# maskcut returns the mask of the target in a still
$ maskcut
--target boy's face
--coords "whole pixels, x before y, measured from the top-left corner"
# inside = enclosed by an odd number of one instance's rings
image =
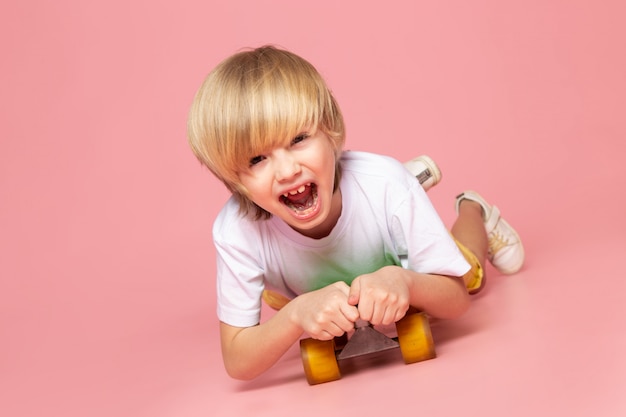
[[[341,196],[339,190],[333,194],[335,174],[335,153],[331,140],[319,129],[314,135],[304,132],[298,135],[283,147],[277,147],[251,158],[249,170],[240,174],[240,181],[248,191],[248,197],[259,206],[274,215],[279,217],[294,229],[306,236],[318,238],[328,235],[336,223],[341,213]]]

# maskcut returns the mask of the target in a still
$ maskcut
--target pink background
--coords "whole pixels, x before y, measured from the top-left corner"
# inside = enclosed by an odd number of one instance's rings
[[[368,2],[360,1],[147,1],[7,1],[0,8],[0,344],[0,416],[163,416],[454,415],[525,416],[529,415],[618,416],[626,414],[625,238],[626,34],[624,1],[543,0],[409,1]],[[462,319],[434,323],[438,359],[406,367],[395,354],[355,362],[339,382],[308,387],[295,346],[271,371],[251,383],[231,380],[224,373],[220,359],[214,296],[214,256],[210,235],[212,220],[228,194],[195,160],[186,144],[185,123],[190,100],[207,72],[221,59],[245,46],[279,44],[309,59],[325,76],[343,107],[348,128],[348,148],[389,154],[402,160],[426,152],[440,164],[445,180],[429,193],[447,224],[453,220],[453,195],[467,188],[475,188],[500,207],[525,240],[528,263],[519,274],[505,278],[489,268],[489,286]]]

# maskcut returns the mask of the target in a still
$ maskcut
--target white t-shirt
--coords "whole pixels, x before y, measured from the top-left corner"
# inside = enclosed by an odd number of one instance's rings
[[[342,175],[340,186],[342,197],[342,213],[336,225],[328,236],[320,239],[312,239],[298,233],[276,216],[264,221],[239,215],[237,202],[232,197],[218,215],[213,228],[213,237],[217,252],[217,278],[218,318],[230,326],[247,327],[259,324],[262,292],[265,288],[280,292],[291,298],[341,280],[349,284],[359,275],[375,271],[386,265],[399,265],[417,272],[454,276],[461,276],[470,269],[418,181],[397,161],[389,157],[361,152],[345,151],[341,157]]]

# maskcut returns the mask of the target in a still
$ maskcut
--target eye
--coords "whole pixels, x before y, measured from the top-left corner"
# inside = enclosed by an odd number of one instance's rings
[[[298,135],[292,140],[291,144],[294,145],[299,143],[310,137],[311,136],[307,133],[303,133]]]
[[[261,155],[257,156],[256,156],[250,159],[249,164],[250,168],[251,167],[261,162],[265,159],[265,157]]]

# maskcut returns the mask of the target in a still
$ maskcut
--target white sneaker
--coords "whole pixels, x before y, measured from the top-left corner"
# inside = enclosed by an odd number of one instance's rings
[[[465,199],[474,201],[480,204],[483,210],[483,216],[488,238],[488,259],[497,270],[505,274],[512,274],[520,270],[524,262],[524,249],[520,238],[518,234],[501,216],[499,209],[495,206],[491,206],[477,193],[473,191],[466,191],[456,197],[456,211],[458,215],[460,202]]]
[[[442,175],[440,170],[434,161],[429,157],[425,155],[421,155],[403,164],[410,171],[412,175],[416,177],[425,191],[426,191],[435,185],[440,182]]]

